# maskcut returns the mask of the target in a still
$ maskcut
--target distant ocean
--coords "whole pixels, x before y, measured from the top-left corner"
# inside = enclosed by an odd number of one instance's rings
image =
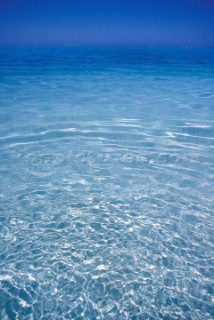
[[[210,320],[214,318],[213,214],[214,206],[214,49],[195,48],[123,47],[74,47],[70,46],[18,47],[1,46],[0,54],[0,319],[36,320],[63,319],[143,320],[202,319]]]

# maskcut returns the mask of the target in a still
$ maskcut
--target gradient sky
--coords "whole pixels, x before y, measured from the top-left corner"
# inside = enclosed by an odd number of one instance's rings
[[[0,44],[56,44],[79,45],[165,45],[214,46],[214,0],[0,0]]]

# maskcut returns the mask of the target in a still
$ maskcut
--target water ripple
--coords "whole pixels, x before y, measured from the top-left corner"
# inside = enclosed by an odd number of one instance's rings
[[[1,177],[0,198],[0,319],[122,319],[203,319],[212,320],[214,315],[213,306],[214,297],[213,284],[213,208],[213,145],[214,133],[213,110],[213,84],[212,59],[210,53],[190,49],[188,55],[185,50],[157,49],[77,48],[64,47],[53,49],[17,49],[16,60],[11,52],[0,51],[1,86],[0,103],[0,173]]]

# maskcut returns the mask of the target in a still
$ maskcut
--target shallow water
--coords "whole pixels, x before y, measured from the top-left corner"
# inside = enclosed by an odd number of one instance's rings
[[[0,47],[0,239],[0,319],[7,319],[163,319],[214,319],[213,225],[213,202],[214,108],[214,49],[114,47]]]

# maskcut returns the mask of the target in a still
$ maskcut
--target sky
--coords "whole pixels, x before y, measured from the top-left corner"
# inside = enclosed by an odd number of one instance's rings
[[[0,44],[43,45],[158,45],[193,46],[210,46],[214,47],[214,0],[0,0]]]

